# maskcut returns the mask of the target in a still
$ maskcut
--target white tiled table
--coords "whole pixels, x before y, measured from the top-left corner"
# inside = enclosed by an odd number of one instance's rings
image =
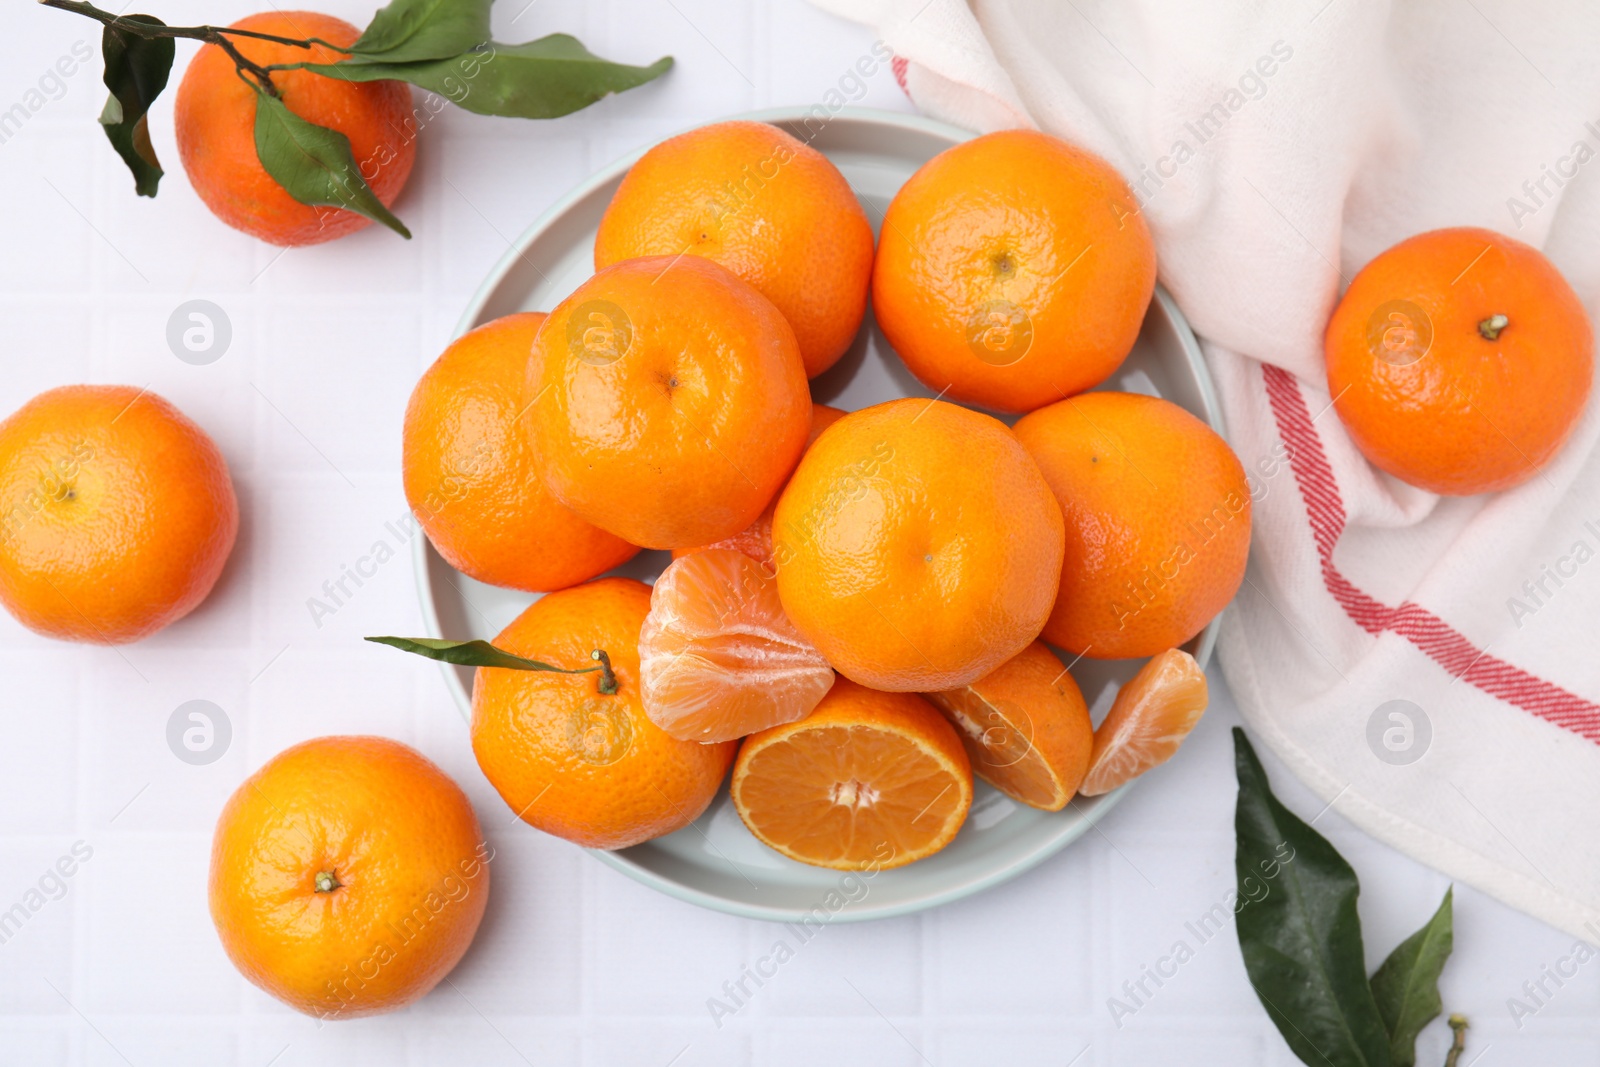
[[[679,64],[663,82],[553,123],[495,120],[448,110],[424,130],[413,180],[398,208],[417,236],[409,244],[378,228],[328,246],[282,254],[221,226],[198,204],[176,162],[169,89],[152,121],[157,151],[170,168],[157,201],[140,200],[94,122],[105,96],[94,64],[77,73],[0,147],[0,412],[53,385],[83,381],[146,384],[175,402],[215,435],[230,462],[243,509],[239,545],[218,589],[201,611],[156,637],[121,651],[51,643],[0,617],[0,911],[16,903],[79,840],[93,855],[0,949],[0,1064],[208,1065],[795,1064],[1269,1065],[1294,1063],[1247,986],[1231,928],[1202,946],[1186,928],[1231,887],[1233,778],[1228,729],[1239,717],[1215,671],[1213,707],[1179,759],[1138,788],[1093,834],[1016,882],[955,906],[909,918],[829,928],[798,951],[736,1017],[716,1027],[705,1002],[771,945],[778,928],[700,910],[646,890],[567,845],[515,822],[475,768],[464,728],[435,667],[359,641],[362,634],[420,630],[408,548],[390,522],[406,512],[398,474],[400,417],[413,381],[447,341],[465,300],[514,236],[564,190],[613,158],[669,132],[740,110],[819,101],[871,47],[871,35],[791,0],[746,7],[727,0],[503,0],[495,24],[504,41],[569,30],[606,57],[643,63],[669,51]],[[248,986],[224,959],[205,910],[209,831],[222,802],[244,775],[291,742],[336,731],[385,733],[420,747],[467,788],[497,853],[494,891],[477,943],[447,985],[398,1015],[319,1027]],[[1506,1002],[1572,948],[1570,939],[1468,890],[1457,889],[1457,951],[1446,972],[1445,1003],[1474,1021],[1471,1061],[1487,1067],[1600,1064],[1600,962],[1590,962],[1518,1030]],[[1358,868],[1372,962],[1434,909],[1445,879],[1357,834],[1330,812],[1316,821]],[[58,11],[17,4],[0,36],[0,111],[18,101],[77,40],[99,49],[93,24]],[[220,304],[233,324],[230,350],[208,367],[179,362],[164,343],[168,314],[195,297]],[[171,711],[192,698],[216,702],[234,727],[230,750],[207,767],[180,763],[164,740]],[[1106,1003],[1181,938],[1197,953],[1119,1030]],[[381,541],[395,556],[319,627],[306,602]],[[257,5],[163,0],[150,8],[171,23],[231,20]],[[884,69],[855,102],[899,110],[910,106]],[[1281,796],[1307,817],[1322,807],[1269,759]],[[1442,1063],[1446,1034],[1438,1022],[1424,1038],[1421,1064]],[[370,5],[336,0],[319,5],[359,24]]]

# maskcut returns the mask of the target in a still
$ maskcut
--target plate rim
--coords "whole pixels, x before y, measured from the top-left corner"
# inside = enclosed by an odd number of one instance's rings
[[[637,148],[598,170],[560,196],[525,228],[488,272],[468,302],[454,328],[452,342],[479,324],[478,318],[529,246],[578,202],[631,167],[645,152],[667,138],[708,124],[727,121],[796,122],[812,118],[817,106],[761,108],[700,122]],[[913,914],[975,895],[1027,872],[1086,834],[1120,801],[1136,779],[1096,799],[1091,808],[1078,810],[1078,819],[1039,841],[1032,850],[980,875],[891,904],[859,907],[851,904],[830,915],[829,923],[870,921]],[[629,858],[624,850],[583,849],[600,862],[671,898],[740,917],[776,922],[796,922],[812,913],[798,909],[756,904],[716,894],[673,879]],[[1226,440],[1228,436],[1219,396],[1192,328],[1171,294],[1157,281],[1153,296],[1174,327],[1180,346],[1193,371],[1208,424]],[[930,134],[957,144],[978,136],[976,132],[912,113],[848,106],[827,114],[826,122],[844,119]],[[444,637],[428,571],[431,542],[424,536],[414,539],[412,549],[413,575],[428,636]],[[454,704],[470,726],[471,695],[448,664],[438,665]],[[1210,662],[1225,609],[1202,630],[1195,658],[1203,670]]]

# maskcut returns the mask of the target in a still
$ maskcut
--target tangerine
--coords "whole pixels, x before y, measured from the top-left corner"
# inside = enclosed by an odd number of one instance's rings
[[[873,235],[869,220],[845,178],[826,156],[782,130],[762,122],[732,121],[708,125],[668,139],[648,150],[628,171],[600,222],[593,259],[597,270],[639,256],[701,256],[727,268],[771,300],[793,327],[808,378],[831,368],[852,343],[864,318],[873,258]]]
[[[924,164],[895,195],[885,214],[872,281],[873,310],[885,337],[919,381],[951,398],[1010,413],[1030,411],[1101,383],[1119,368],[1138,336],[1157,276],[1154,243],[1131,190],[1109,163],[1077,147],[1038,131],[1017,129],[991,133],[951,147]]]
[[[524,391],[527,361],[543,312],[507,315],[475,328],[453,342],[420,379],[407,406],[403,432],[403,479],[407,500],[433,545],[450,565],[481,582],[531,591],[551,591],[577,584],[628,561],[639,549],[583,520],[553,498],[544,485],[537,456],[532,450]]]
[[[1534,247],[1492,231],[1465,227],[1431,231],[1409,238],[1377,256],[1356,275],[1330,318],[1324,339],[1328,381],[1334,407],[1356,445],[1372,464],[1414,486],[1445,495],[1469,495],[1509,488],[1528,480],[1561,449],[1585,410],[1593,375],[1593,332],[1583,303],[1552,263]]]
[[[174,127],[181,161],[194,189],[206,206],[226,224],[275,245],[300,246],[332,240],[368,226],[371,220],[347,209],[302,204],[269,175],[259,159],[254,135],[258,90],[238,73],[234,60],[219,46],[207,43],[194,55],[179,85],[174,112]],[[361,176],[385,206],[391,206],[403,189],[415,159],[415,130],[409,86],[399,81],[354,82],[305,70],[272,71],[272,80],[287,108],[302,119],[345,135]],[[361,34],[353,25],[332,16],[307,11],[274,11],[248,16],[229,28],[297,39],[319,38],[341,48],[353,44]],[[338,63],[348,58],[345,53],[318,43],[306,48],[241,36],[229,36],[232,46],[254,64]]]

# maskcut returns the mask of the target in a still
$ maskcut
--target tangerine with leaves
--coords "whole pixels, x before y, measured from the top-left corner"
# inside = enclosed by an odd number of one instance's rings
[[[208,43],[194,56],[179,86],[173,115],[180,159],[195,191],[214,214],[229,225],[277,246],[301,246],[333,240],[368,226],[370,219],[344,208],[311,206],[294,199],[267,171],[258,157],[255,133],[259,90],[238,71],[233,60],[221,47]],[[272,81],[289,111],[303,119],[346,136],[361,176],[386,208],[397,199],[411,171],[415,153],[415,129],[409,87],[398,81],[355,82],[301,70],[273,71]],[[360,31],[340,18],[306,11],[272,11],[240,19],[232,27],[293,39],[317,38],[344,49],[356,41]],[[342,62],[346,54],[318,43],[306,48],[243,37],[232,37],[233,46],[255,65]]]
[[[630,168],[602,218],[595,243],[594,262],[597,270],[634,257],[695,255],[715,261],[755,287],[778,307],[794,329],[808,377],[814,377],[831,367],[853,342],[864,316],[873,260],[873,236],[869,220],[845,178],[825,155],[772,125],[750,121],[729,121],[697,128],[655,145]]]
[[[305,741],[276,755],[237,788],[219,816],[212,847],[209,880],[209,911],[228,957],[248,980],[296,1010],[325,1019],[348,1019],[394,1010],[421,998],[451,971],[472,943],[488,898],[491,854],[466,795],[437,766],[406,745],[379,736],[334,736]]]
[[[213,589],[234,544],[239,520],[236,497],[223,455],[205,431],[157,394],[127,386],[65,386],[41,393],[0,424],[0,601],[24,626],[50,637],[101,644],[121,644],[147,637],[193,611]]]
[[[496,648],[578,674],[479,667],[473,687],[471,737],[479,767],[518,818],[544,831],[591,848],[621,849],[681,828],[699,816],[713,799],[734,756],[736,743],[706,744],[672,738],[644,714],[638,641],[650,604],[650,587],[632,579],[604,578],[547,595],[534,602],[493,640]],[[594,670],[596,652],[605,653],[605,669]]]
[[[1567,441],[1585,409],[1593,378],[1593,332],[1583,303],[1553,264],[1537,248],[1503,235],[1478,228],[1451,228],[1416,235],[1381,253],[1357,274],[1331,316],[1324,338],[1328,383],[1334,406],[1356,446],[1375,466],[1414,486],[1445,495],[1468,495],[1510,488],[1533,477]]]
[[[782,487],[804,448],[813,408],[794,333],[772,302],[722,267],[698,256],[633,258],[600,271],[554,308],[536,336],[528,372],[535,446],[551,494],[586,520],[636,545],[659,549],[699,547],[733,535],[753,524]]]
[[[403,479],[407,500],[435,548],[453,567],[482,582],[531,591],[551,591],[583,582],[632,558],[639,549],[581,519],[549,495],[532,444],[524,388],[528,355],[544,313],[519,313],[481,325],[455,341],[420,379],[407,406],[403,434]]]

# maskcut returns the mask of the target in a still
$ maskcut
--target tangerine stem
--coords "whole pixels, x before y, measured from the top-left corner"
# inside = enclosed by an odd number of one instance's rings
[[[342,887],[342,883],[338,880],[333,870],[317,872],[314,879],[315,893],[327,893]]]
[[[608,655],[604,650],[596,649],[591,654],[591,659],[598,661],[601,665],[601,676],[598,686],[599,693],[607,695],[615,695],[618,691],[618,682]]]
[[[1465,1047],[1465,1032],[1468,1028],[1468,1021],[1463,1015],[1453,1013],[1448,1018],[1448,1024],[1453,1033],[1453,1041],[1446,1058],[1444,1067],[1457,1067],[1458,1061]]]
[[[1485,339],[1493,341],[1498,339],[1499,335],[1509,324],[1509,320],[1506,315],[1496,313],[1478,323],[1478,330]]]

